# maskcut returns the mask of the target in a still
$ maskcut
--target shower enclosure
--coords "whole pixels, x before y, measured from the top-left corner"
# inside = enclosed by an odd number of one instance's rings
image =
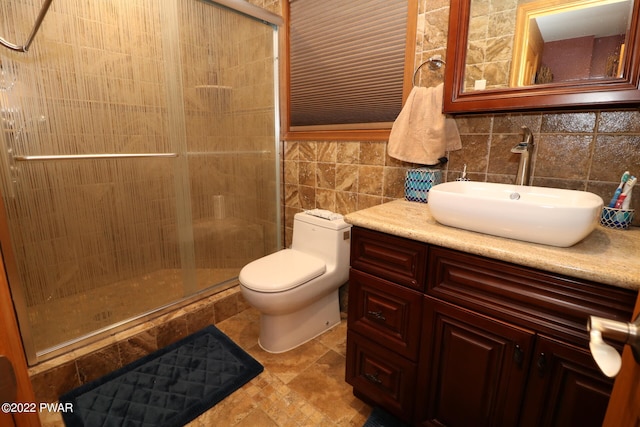
[[[226,6],[202,0],[118,0],[100,1],[54,0],[28,53],[14,52],[0,47],[0,163],[3,202],[7,225],[1,244],[28,361],[32,364],[72,348],[145,315],[183,301],[199,293],[226,288],[235,282],[242,265],[280,248],[277,70],[277,16],[238,0],[221,0]],[[4,0],[0,6],[0,35],[7,39],[23,40],[31,29],[40,5],[30,0]],[[240,3],[242,12],[229,8]]]

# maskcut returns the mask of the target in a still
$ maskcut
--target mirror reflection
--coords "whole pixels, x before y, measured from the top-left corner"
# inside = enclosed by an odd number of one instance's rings
[[[581,0],[577,1],[547,0],[528,1],[522,0],[471,0],[463,92],[505,88],[522,87],[543,84],[618,79],[624,77],[625,43],[628,37],[633,7],[633,0]]]

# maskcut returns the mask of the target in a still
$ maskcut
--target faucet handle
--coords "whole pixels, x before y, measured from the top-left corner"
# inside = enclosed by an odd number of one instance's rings
[[[533,139],[533,135],[530,129],[526,126],[522,126],[521,129],[522,129],[523,137],[523,141],[522,143],[533,146],[534,142]]]
[[[522,153],[528,151],[528,144],[525,142],[521,142],[519,143],[511,149],[511,152],[514,153]]]

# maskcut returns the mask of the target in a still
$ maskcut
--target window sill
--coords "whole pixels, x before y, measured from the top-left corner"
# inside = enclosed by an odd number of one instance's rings
[[[387,129],[364,129],[342,130],[324,130],[302,131],[291,131],[285,133],[283,139],[286,141],[297,141],[295,140],[307,141],[311,140],[318,141],[385,141],[389,139],[391,128]]]

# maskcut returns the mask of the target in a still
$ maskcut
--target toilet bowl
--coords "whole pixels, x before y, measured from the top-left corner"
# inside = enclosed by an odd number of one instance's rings
[[[241,292],[247,302],[260,312],[260,329],[259,344],[266,352],[279,353],[294,349],[340,323],[339,287],[348,280],[351,225],[345,223],[341,215],[322,210],[314,210],[295,214],[294,221],[292,246],[256,260],[244,266],[239,275]]]

